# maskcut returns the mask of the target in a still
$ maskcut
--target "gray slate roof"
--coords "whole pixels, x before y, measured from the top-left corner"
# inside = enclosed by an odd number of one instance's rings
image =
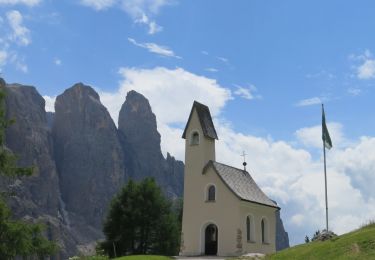
[[[195,108],[197,112],[198,116],[203,132],[204,136],[214,139],[218,139],[217,135],[212,119],[209,109],[207,106],[200,103],[196,101],[194,101],[189,117],[189,118],[184,131],[182,137],[186,139],[186,132],[193,113],[194,109]]]
[[[203,170],[203,175],[207,169],[212,166],[215,171],[224,182],[234,194],[242,200],[248,201],[272,207],[279,208],[275,202],[269,199],[266,195],[258,186],[253,179],[250,174],[246,171],[223,164],[213,161],[209,161]]]

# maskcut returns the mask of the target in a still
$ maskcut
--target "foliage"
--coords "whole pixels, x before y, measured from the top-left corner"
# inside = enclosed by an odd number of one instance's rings
[[[334,260],[349,259],[375,259],[375,225],[371,225],[360,229],[326,241],[316,241],[300,245],[287,249],[281,251],[266,257],[266,259],[312,259],[310,260],[319,259],[330,259]]]
[[[131,180],[122,189],[112,200],[109,212],[104,224],[104,233],[107,240],[99,244],[99,248],[103,249],[110,257],[119,256],[133,254],[154,254],[173,255],[178,252],[179,240],[179,225],[176,214],[173,212],[171,202],[166,199],[161,190],[152,178],[146,178],[138,183]]]
[[[32,224],[17,220],[13,220],[11,217],[11,212],[4,200],[4,193],[0,193],[0,259],[12,259],[16,256],[37,256],[40,258],[51,255],[58,250],[57,245],[43,237],[43,226],[38,224]],[[5,93],[3,87],[0,87],[0,176],[11,177],[32,175],[33,167],[26,168],[18,167],[16,163],[18,158],[5,146],[5,129],[14,121],[7,120],[5,114]]]
[[[309,237],[306,235],[305,238],[305,243],[309,243],[310,241]]]

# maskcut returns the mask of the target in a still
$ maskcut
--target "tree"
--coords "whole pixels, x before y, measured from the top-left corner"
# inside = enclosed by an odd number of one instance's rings
[[[99,248],[103,249],[111,257],[132,254],[154,254],[173,255],[178,252],[179,240],[179,226],[176,213],[172,210],[172,204],[166,198],[155,182],[153,178],[146,178],[138,183],[130,180],[113,199],[111,203],[108,215],[105,221],[103,230],[106,237],[105,241],[99,244]]]
[[[43,259],[46,256],[54,254],[58,248],[56,244],[46,239],[43,235],[43,226],[39,224],[34,224],[12,219],[11,216],[11,211],[5,203],[5,199],[6,193],[0,193],[0,259],[12,259],[16,256],[36,256]],[[24,168],[17,166],[17,158],[5,145],[5,131],[8,126],[14,122],[11,120],[7,120],[5,114],[5,92],[2,79],[0,77],[0,176],[8,177],[27,176],[31,175],[33,172],[33,167]]]
[[[305,238],[305,243],[309,243],[310,241],[309,237],[306,235]]]

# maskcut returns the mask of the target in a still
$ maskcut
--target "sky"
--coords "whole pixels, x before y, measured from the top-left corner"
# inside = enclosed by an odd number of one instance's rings
[[[269,197],[277,201],[281,208],[281,215],[292,244],[302,243],[305,237],[325,227],[324,202],[324,184],[321,131],[321,103],[325,104],[326,119],[334,147],[327,152],[329,220],[331,229],[339,234],[351,231],[375,217],[375,104],[375,1],[355,1],[245,0],[229,1],[135,0],[0,0],[0,74],[9,84],[14,82],[35,86],[46,101],[46,111],[53,111],[54,98],[78,81],[91,86],[98,92],[116,124],[119,110],[129,90],[136,90],[148,98],[156,116],[164,155],[169,152],[178,159],[184,160],[184,143],[181,136],[194,100],[209,105],[219,137],[216,160],[239,168],[242,164],[241,152],[246,151],[249,172]]]

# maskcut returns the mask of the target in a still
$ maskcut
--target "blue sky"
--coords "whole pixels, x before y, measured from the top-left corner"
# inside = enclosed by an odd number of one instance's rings
[[[375,88],[375,16],[375,3],[371,1],[244,1],[110,0],[55,1],[51,0],[0,0],[0,70],[6,81],[34,85],[47,101],[47,110],[53,110],[53,98],[78,81],[95,87],[115,121],[120,107],[129,89],[136,89],[148,98],[158,119],[158,128],[162,135],[162,152],[168,151],[183,160],[183,144],[180,137],[194,98],[210,106],[219,132],[218,160],[236,166],[241,166],[241,152],[245,150],[255,178],[270,196],[281,204],[283,217],[293,243],[300,243],[306,235],[324,226],[322,180],[320,125],[321,116],[320,103],[324,102],[334,148],[328,154],[330,177],[333,228],[339,233],[346,232],[375,217],[375,193],[369,183],[374,183],[375,159],[375,114],[370,112],[374,110]],[[353,208],[348,203],[358,205]]]

